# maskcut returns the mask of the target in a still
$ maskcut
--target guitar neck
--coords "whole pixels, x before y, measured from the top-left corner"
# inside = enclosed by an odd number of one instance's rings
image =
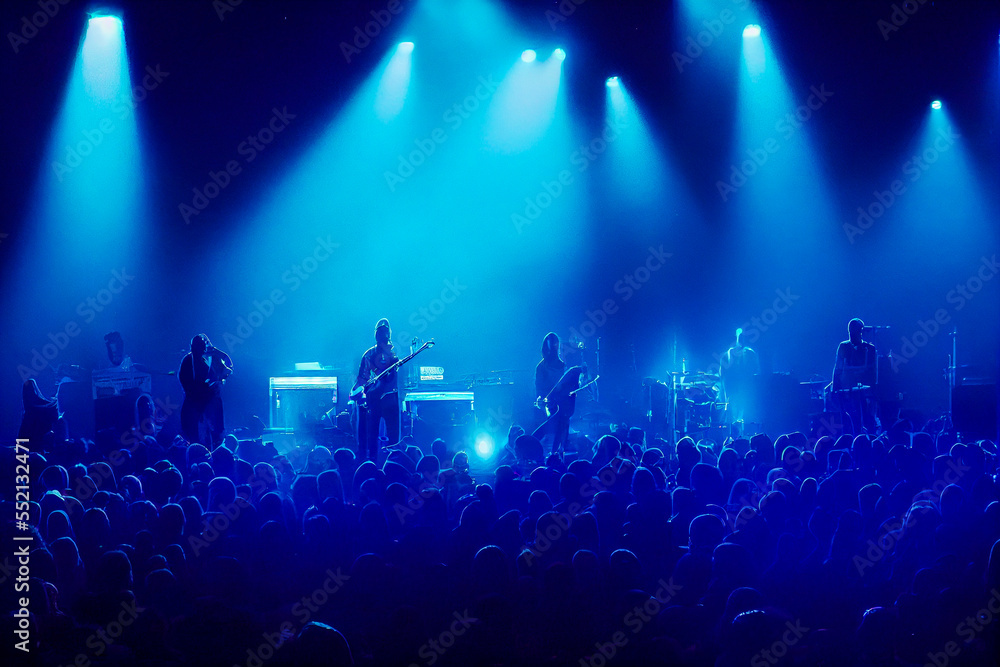
[[[431,347],[431,343],[425,343],[424,345],[404,358],[398,360],[381,372],[368,383],[373,384],[377,382],[382,378],[395,370],[396,370],[423,351]]]

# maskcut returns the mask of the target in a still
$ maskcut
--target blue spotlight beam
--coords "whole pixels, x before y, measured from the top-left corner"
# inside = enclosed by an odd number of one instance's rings
[[[749,75],[752,81],[758,80],[766,71],[766,54],[763,40],[761,34],[761,29],[759,25],[752,24],[745,27],[743,34],[743,55],[746,68]]]
[[[487,145],[500,153],[518,153],[533,147],[542,139],[554,120],[559,102],[563,60],[552,58],[540,63],[526,61],[523,54],[521,60],[515,63],[497,90],[489,108],[486,137]]]
[[[78,256],[93,250],[100,257],[111,251],[106,246],[108,237],[123,242],[135,232],[144,184],[145,169],[141,163],[133,93],[131,87],[125,37],[121,18],[104,15],[90,18],[52,135],[49,160],[45,162],[38,188],[41,199],[39,228],[58,235],[64,241],[78,239]]]
[[[385,124],[397,117],[402,110],[407,96],[411,79],[413,42],[402,42],[397,46],[384,71],[378,85],[375,98],[375,109],[376,117]]]
[[[83,78],[88,93],[97,101],[108,102],[117,98],[121,94],[123,82],[127,88],[128,82],[124,32],[121,19],[115,16],[106,15],[89,18],[86,34],[81,51]]]

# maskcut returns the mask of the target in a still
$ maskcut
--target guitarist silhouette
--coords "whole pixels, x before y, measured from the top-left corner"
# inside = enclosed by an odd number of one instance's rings
[[[549,433],[553,435],[552,453],[560,453],[564,450],[569,434],[569,422],[575,408],[575,390],[579,389],[581,375],[586,371],[581,365],[568,368],[559,355],[560,340],[557,334],[550,332],[543,339],[541,360],[536,367],[535,384],[537,397],[535,406],[540,410],[541,424],[533,431],[533,436],[540,439]]]
[[[383,318],[377,322],[374,333],[376,345],[368,349],[362,357],[355,385],[351,393],[362,409],[359,415],[358,428],[358,437],[361,457],[377,461],[379,448],[379,434],[380,424],[384,419],[386,435],[390,444],[399,442],[399,424],[400,418],[398,396],[398,372],[394,369],[383,375],[374,385],[369,383],[398,361],[391,340],[391,329],[387,319]]]

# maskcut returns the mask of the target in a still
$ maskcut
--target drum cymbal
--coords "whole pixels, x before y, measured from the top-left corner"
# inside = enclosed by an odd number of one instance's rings
[[[689,384],[696,382],[715,381],[719,381],[721,377],[717,374],[705,373],[693,373],[684,377],[684,383]]]
[[[714,387],[720,382],[717,380],[701,379],[685,383],[683,386],[689,388],[705,388]]]

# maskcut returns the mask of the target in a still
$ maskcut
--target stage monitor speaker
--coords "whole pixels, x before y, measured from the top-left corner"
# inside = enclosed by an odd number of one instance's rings
[[[325,414],[336,407],[337,395],[337,378],[333,376],[326,377],[308,376],[270,377],[270,428],[275,429],[298,429],[309,424],[317,425]]]
[[[955,387],[952,394],[952,419],[955,430],[965,437],[989,439],[995,438],[997,434],[997,389],[995,384],[964,385]]]

